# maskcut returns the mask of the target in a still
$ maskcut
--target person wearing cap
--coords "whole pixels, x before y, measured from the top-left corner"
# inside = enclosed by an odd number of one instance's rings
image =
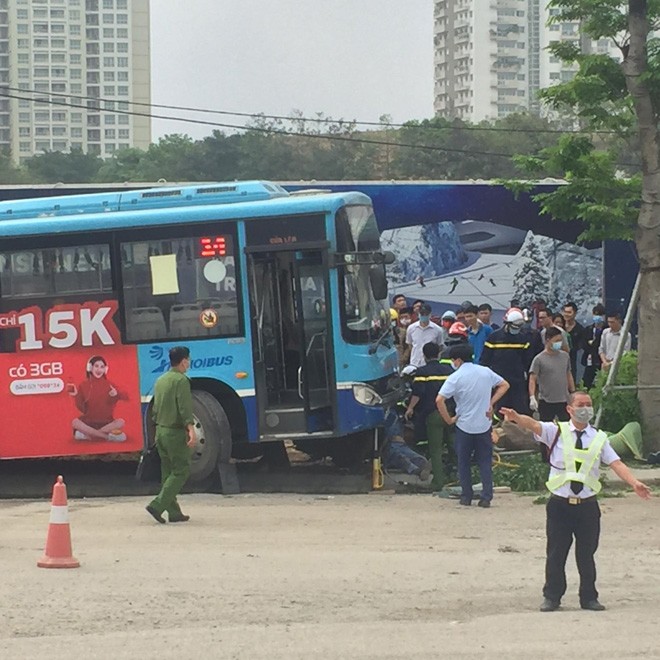
[[[486,340],[480,361],[481,365],[489,367],[503,378],[510,384],[510,388],[498,405],[528,412],[528,395],[527,376],[533,356],[532,338],[530,333],[524,330],[525,319],[519,308],[510,308],[504,316],[504,327],[493,332]]]
[[[431,483],[433,490],[440,491],[444,487],[446,480],[445,466],[443,456],[447,449],[451,436],[444,432],[443,424],[436,409],[436,397],[441,386],[453,372],[450,360],[439,360],[440,348],[435,342],[429,342],[423,346],[423,352],[426,362],[425,366],[418,368],[414,374],[411,397],[405,413],[406,419],[414,418],[415,438],[416,443],[428,442],[429,454],[431,460],[433,479]]]
[[[449,328],[455,323],[456,319],[456,315],[452,310],[447,310],[442,314],[440,324],[443,330],[444,336],[444,343],[446,344]]]
[[[473,349],[475,363],[479,362],[484,345],[488,337],[493,331],[491,326],[484,324],[478,317],[478,309],[474,304],[465,309],[465,325],[468,331],[468,340]]]
[[[409,357],[409,364],[418,368],[424,366],[425,362],[423,351],[423,346],[428,342],[436,343],[439,347],[443,347],[443,335],[442,328],[430,320],[431,308],[428,304],[424,303],[419,307],[419,320],[409,325],[406,334],[406,357]]]
[[[449,359],[449,354],[451,346],[463,343],[468,343],[468,330],[464,323],[456,321],[449,327],[445,350],[442,354],[442,358]]]
[[[616,475],[631,487],[639,497],[646,500],[650,498],[650,489],[635,477],[612,448],[605,433],[589,425],[594,413],[591,397],[585,392],[575,392],[568,398],[567,409],[571,422],[540,422],[509,408],[500,408],[505,420],[533,433],[535,440],[548,448],[550,471],[546,486],[551,494],[546,506],[546,550],[545,581],[541,612],[558,610],[567,587],[565,569],[566,560],[574,538],[576,547],[575,554],[580,579],[579,598],[581,609],[600,611],[606,609],[598,600],[599,596],[596,586],[596,568],[594,558],[599,543],[601,514],[596,496],[600,489],[600,464],[608,465]]]
[[[459,479],[461,487],[460,505],[471,506],[473,494],[471,474],[471,463],[473,454],[478,466],[483,486],[479,506],[483,508],[489,508],[493,495],[492,462],[492,425],[491,421],[493,407],[510,387],[505,380],[490,369],[472,363],[472,347],[467,343],[461,343],[450,348],[450,358],[455,371],[442,386],[436,400],[438,411],[447,425],[455,425],[455,449],[457,457]],[[450,414],[446,402],[450,397],[454,399],[456,405],[455,414]]]

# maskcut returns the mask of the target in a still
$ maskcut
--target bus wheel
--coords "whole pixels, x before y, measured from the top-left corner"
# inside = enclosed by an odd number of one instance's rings
[[[192,390],[195,434],[197,441],[193,450],[189,482],[198,483],[203,481],[213,473],[219,461],[228,461],[231,455],[231,427],[227,416],[220,402],[208,392],[201,390]]]

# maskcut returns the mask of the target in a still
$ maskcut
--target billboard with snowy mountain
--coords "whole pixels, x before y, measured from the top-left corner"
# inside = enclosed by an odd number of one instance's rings
[[[454,309],[467,299],[476,304],[488,302],[501,313],[514,297],[529,305],[536,297],[545,299],[552,310],[572,299],[579,305],[579,319],[589,320],[594,302],[603,301],[609,310],[625,309],[637,272],[638,266],[633,244],[621,241],[581,246],[576,243],[583,228],[578,222],[561,222],[540,214],[538,206],[526,193],[518,197],[502,185],[486,181],[464,182],[437,181],[395,182],[342,182],[284,184],[289,191],[312,187],[338,191],[357,190],[371,196],[379,226],[383,232],[383,247],[392,251],[398,260],[388,271],[391,293],[404,293],[410,300],[421,299],[430,302],[435,312]],[[538,184],[536,192],[546,192],[556,188],[557,183]]]
[[[494,309],[496,320],[509,307],[511,299],[518,299],[522,305],[529,306],[538,298],[545,300],[550,309],[556,309],[568,300],[574,300],[578,304],[580,317],[589,318],[592,306],[602,299],[602,248],[588,249],[527,231],[501,226],[494,223],[467,220],[459,222],[443,222],[386,230],[382,236],[383,249],[394,251],[397,260],[388,271],[392,293],[402,293],[411,300],[421,299],[430,303],[435,313],[440,314],[448,309],[455,310],[466,299],[476,304],[489,303]]]

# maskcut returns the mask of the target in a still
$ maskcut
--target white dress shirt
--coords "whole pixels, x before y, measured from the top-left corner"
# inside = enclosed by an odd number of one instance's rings
[[[561,433],[549,457],[550,467],[550,477],[560,474],[565,468],[562,437]],[[609,465],[620,458],[610,445],[609,440],[606,440],[601,451],[600,462],[596,461],[590,473],[594,478],[599,479],[600,475],[600,464]],[[552,493],[564,498],[575,497],[582,499],[596,495],[586,484],[578,494],[572,492],[570,480]],[[558,426],[553,422],[541,422],[542,432],[540,436],[534,436],[537,441],[551,447],[558,431]],[[593,441],[598,431],[589,424],[584,430],[582,437],[582,449],[587,449]],[[576,429],[572,421],[568,422],[571,433],[575,435]]]
[[[619,343],[622,337],[622,331],[615,332],[610,328],[606,328],[602,331],[599,353],[605,356],[608,361],[613,361]],[[631,346],[631,337],[630,333],[627,333],[624,348],[624,353],[630,350]]]
[[[410,358],[410,364],[416,367],[424,366],[426,362],[423,352],[423,346],[427,343],[436,343],[439,347],[443,347],[443,329],[432,321],[429,321],[428,325],[424,326],[418,321],[409,325],[406,334],[406,343],[412,347]]]

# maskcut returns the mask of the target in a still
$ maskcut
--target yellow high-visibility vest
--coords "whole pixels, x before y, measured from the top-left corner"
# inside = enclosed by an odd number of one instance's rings
[[[587,449],[576,449],[575,444],[575,437],[567,422],[558,422],[563,445],[564,465],[563,471],[550,477],[546,483],[546,487],[552,492],[568,482],[575,481],[579,482],[591,489],[594,493],[598,493],[602,487],[599,479],[591,475],[591,471],[596,463],[600,461],[602,450],[608,436],[602,431],[598,431],[595,437]],[[580,469],[576,471],[576,459],[581,462]]]
[[[486,341],[484,346],[493,349],[522,349],[527,350],[530,346],[530,342],[518,343],[495,343]]]

